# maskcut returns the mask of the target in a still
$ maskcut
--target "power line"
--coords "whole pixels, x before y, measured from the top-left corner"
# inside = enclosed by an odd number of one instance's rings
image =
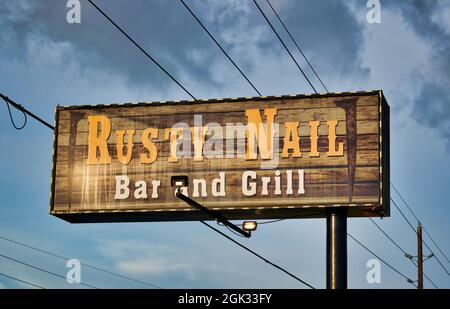
[[[245,236],[240,234],[232,229],[227,225],[219,221],[216,221],[217,225],[222,226],[228,229],[231,233],[235,235],[243,238],[248,238]]]
[[[180,0],[181,2],[189,12],[205,31],[237,69],[258,94],[261,95],[259,92],[240,69],[217,41],[184,1],[185,0]],[[269,0],[266,1],[298,49],[326,91],[329,92],[328,90],[309,61],[276,11],[271,4]],[[257,0],[253,0],[258,9],[261,13],[288,53],[310,85],[315,92],[318,93],[289,50],[260,7],[256,1]],[[201,221],[201,222],[228,239],[262,259],[266,262],[278,268],[280,268],[239,243],[230,237],[211,226],[205,222]],[[354,238],[352,235],[348,235],[371,253],[376,256],[392,269],[404,277],[411,283],[413,281],[399,272],[385,261],[376,255],[365,246]],[[406,255],[407,253],[380,227],[370,218],[369,218],[383,233],[387,237]],[[287,218],[283,218],[259,223],[260,224],[268,224],[282,221]],[[305,282],[295,276],[293,277],[305,284]],[[427,277],[428,280],[437,288],[431,280]],[[294,276],[293,275],[287,272],[289,275]],[[281,269],[285,272],[287,271]]]
[[[289,36],[312,70],[324,88],[328,91],[328,90],[307,58],[280,17],[279,15],[271,4],[269,0],[266,1]],[[317,92],[304,72],[300,67],[277,32],[276,31],[256,1],[257,0],[253,0],[258,9],[264,17],[267,22],[295,63],[316,93]],[[413,215],[419,223],[420,221],[409,206],[401,195],[391,182],[391,184],[397,193]],[[429,236],[431,240],[448,262],[450,262],[449,260],[443,251],[432,238],[430,234],[424,229],[425,233]],[[410,222],[403,213],[394,202],[394,204],[397,208],[403,217],[408,223],[414,231],[416,233],[415,229]],[[405,253],[403,249],[396,243],[380,228],[381,231],[400,249]],[[435,257],[438,262],[448,275],[450,275],[448,271],[436,256]],[[268,221],[267,223],[279,222],[285,219],[276,219],[278,220]],[[433,252],[426,242],[423,242],[432,254]],[[425,275],[430,282],[436,287],[434,283]]]
[[[5,277],[19,282],[24,283],[31,286],[41,289],[45,289],[45,288],[39,285],[35,284],[32,283],[15,277],[5,274],[0,272],[0,275]]]
[[[213,227],[204,221],[199,221],[210,228],[246,250],[261,259],[267,263],[280,270],[307,286],[313,289],[315,288],[309,284],[291,273],[285,269],[270,261],[253,251],[247,247],[241,244],[232,238]],[[9,257],[4,255],[0,254],[0,256],[13,261],[27,266],[47,273],[61,278],[65,279],[65,277],[59,275],[48,271],[43,269]],[[16,243],[29,248],[55,256],[61,258],[68,259],[48,251],[43,250],[8,239],[5,237],[0,236],[2,239]],[[98,267],[88,266],[99,270],[107,272],[111,274],[117,275],[121,277],[129,279],[130,278],[107,271],[97,268]],[[50,126],[40,119],[33,115],[33,117],[39,120],[40,122],[45,124],[52,129],[55,127]],[[85,284],[81,284],[93,288],[97,288],[92,286]],[[90,0],[88,0],[91,4],[95,6]],[[109,18],[105,15],[105,17],[112,22]],[[131,280],[135,281],[139,280],[131,279]],[[102,13],[104,12],[99,9]],[[19,106],[22,109],[19,104],[18,108]],[[29,111],[23,110],[27,112]]]
[[[213,227],[204,221],[199,221],[202,223],[231,241],[269,264],[287,274],[310,288],[314,289],[314,287],[291,273],[285,269],[270,261],[260,255],[247,247],[241,244],[232,238]],[[2,257],[10,260],[27,266],[47,273],[57,277],[65,279],[66,278],[57,274],[21,261],[7,256],[0,253],[0,257]],[[0,236],[0,238],[14,243],[19,244],[25,247],[51,255],[60,258],[67,259],[67,258],[53,253],[51,252],[27,245],[23,243]],[[145,284],[147,283],[124,276],[107,271],[94,266],[84,264],[85,266],[115,275],[124,278]],[[42,123],[54,130],[54,127],[49,125],[44,121],[36,116],[33,115],[33,119],[34,118],[38,120]],[[81,283],[82,285],[87,286],[92,288],[96,288],[96,287],[86,284]],[[20,109],[25,112],[30,113],[19,105]],[[158,286],[152,285],[151,286],[159,288]],[[10,99],[6,97],[7,100],[11,101]],[[16,108],[19,108],[14,105]]]
[[[11,123],[13,127],[17,130],[21,130],[26,126],[27,122],[27,114],[22,111],[24,118],[23,124],[20,126],[16,125],[16,124],[12,115],[11,108],[10,109],[10,104],[6,99],[4,100],[7,107]]]
[[[219,230],[215,228],[209,224],[203,221],[200,221],[200,222],[221,235],[252,254],[274,267],[280,270],[291,277],[312,289],[314,289],[314,287],[282,267],[268,260],[259,254],[245,246]]]
[[[28,111],[18,104],[12,101],[7,97],[1,95],[7,104],[8,109],[11,121],[14,127],[20,130],[26,125],[26,114],[28,114],[43,124],[52,129],[54,129],[52,126]],[[141,47],[96,5],[90,0],[88,0],[94,7],[138,48],[163,71],[187,93],[195,100],[196,98],[188,91],[169,73]],[[255,0],[253,1],[282,44],[312,88],[317,94],[316,90],[291,53],[268,19]],[[253,85],[234,62],[223,49],[220,45],[198,19],[185,3],[183,0],[180,0],[189,11],[229,59],[259,95],[261,95],[257,89]],[[9,105],[9,102],[16,108],[24,113],[25,119],[23,126],[18,128],[13,121]],[[305,59],[308,63],[315,74],[322,84],[323,87],[328,91],[312,66],[302,51],[273,7],[268,0],[266,0],[285,29]],[[434,241],[426,230],[425,231],[435,245],[448,261],[447,257],[440,248]],[[399,194],[404,203],[413,214],[415,218],[419,221],[408,205],[394,186],[395,191]],[[397,206],[394,201],[394,203],[404,218],[413,229],[415,231],[411,224]],[[268,263],[278,268],[278,266],[270,262],[259,256]],[[436,258],[443,268],[449,274],[437,257]],[[284,219],[273,220],[273,222],[280,221]],[[428,245],[424,242],[428,249],[432,252]],[[213,229],[222,234],[222,233],[210,226]],[[399,249],[403,250],[394,242]],[[292,276],[294,276],[286,271],[285,272]],[[28,266],[33,267],[31,265],[25,264]],[[203,223],[209,226],[207,223],[201,222]],[[272,222],[264,222],[268,224]],[[253,253],[250,249],[246,249]],[[224,234],[224,236],[229,237]]]
[[[289,219],[306,219],[317,218],[317,214],[311,214],[309,215],[295,215],[282,218],[278,219],[271,220],[259,222],[256,223],[259,225],[266,224],[270,224],[280,222]]]
[[[9,110],[9,103],[15,108],[21,111],[26,115],[28,114],[42,124],[51,129],[54,130],[54,127],[47,122],[41,118],[37,116],[25,108],[21,105],[15,102],[8,97],[0,93],[0,97],[5,101]],[[162,289],[162,287],[139,280],[123,275],[106,270],[99,267],[83,263],[80,263],[84,266],[118,277],[139,283],[153,288],[157,288]],[[25,247],[44,253],[63,259],[68,260],[68,258],[48,251],[44,250],[22,243],[18,241],[7,238],[3,236],[0,236],[1,239],[14,243],[18,244]],[[14,127],[19,130],[23,128],[26,125],[26,121],[20,129],[17,128],[12,118],[11,117],[11,121]],[[9,115],[11,116],[11,111]]]
[[[387,234],[373,219],[369,217],[369,218],[372,222],[389,240],[402,252],[407,256],[409,255],[399,244],[392,239],[392,237]],[[276,223],[289,219],[293,219],[301,217],[298,214],[297,216],[293,216],[284,218],[266,221],[260,222],[258,222],[258,225],[265,224],[269,224]],[[424,277],[437,289],[438,289],[437,285],[430,279],[428,275],[424,273]],[[417,265],[412,259],[408,259],[414,264],[417,268]]]
[[[406,255],[408,254],[405,250],[400,247],[385,231],[371,218],[369,216],[370,221],[387,237],[396,247]]]
[[[428,244],[424,241],[422,241],[423,243],[426,247],[433,255],[433,256],[446,273],[450,276],[450,274],[438,257],[435,255],[433,251]],[[411,223],[406,217],[392,198],[391,196],[391,200],[396,208],[400,213],[405,220],[409,225],[415,234],[417,234],[417,232],[413,225]]]
[[[12,123],[15,128],[19,130],[25,127],[26,123],[27,123],[26,119],[26,115],[30,116],[42,124],[51,129],[54,130],[54,127],[44,120],[29,111],[21,105],[15,102],[6,96],[1,93],[0,92],[0,97],[5,101],[8,107],[9,112],[11,120]],[[10,109],[9,108],[9,104],[10,104],[18,110],[23,112],[25,116],[25,120],[23,126],[18,128],[15,124],[12,118]]]
[[[223,53],[239,72],[244,78],[247,82],[254,90],[260,97],[262,95],[254,85],[243,72],[235,62],[223,48],[220,44],[210,32],[204,25],[190,8],[185,2],[184,0],[180,0],[180,1],[189,12],[208,35],[219,48]]]
[[[325,85],[308,59],[302,50],[297,42],[294,38],[281,18],[270,2],[271,1],[267,0],[266,1],[281,24],[301,54],[315,75],[320,82],[324,89],[328,92],[330,92],[329,91]]]
[[[386,261],[380,257],[371,250],[366,246],[349,233],[347,233],[347,235],[362,247],[374,256],[381,261],[395,272],[407,280],[407,282],[413,284],[414,282],[413,280],[409,278]]]
[[[279,15],[270,2],[270,0],[266,0],[267,4],[268,4],[279,21],[295,45],[318,79],[327,92],[329,92],[325,85],[303,52]],[[421,221],[416,215],[412,209],[392,182],[390,184],[399,196],[402,201],[407,207],[416,220],[421,224]],[[441,248],[434,240],[430,234],[423,225],[423,229],[432,242],[450,264],[450,261],[446,254],[445,254]],[[263,15],[262,11],[257,4],[255,0],[254,1],[258,7]],[[403,213],[399,210],[403,217],[406,219]],[[408,220],[407,220],[411,227],[413,227]],[[413,228],[414,232],[416,230]]]
[[[146,51],[129,35],[116,23],[102,10],[91,0],[87,1],[100,13],[118,30],[133,44],[150,60],[161,70],[180,87],[193,99],[196,100],[196,99],[182,84],[161,65]]]
[[[410,212],[418,222],[419,223],[421,223],[421,222],[412,209],[400,193],[394,185],[392,182],[391,185],[402,201],[406,206],[409,210]],[[444,256],[448,263],[450,263],[450,260],[440,247],[433,239],[430,234],[427,230],[423,224],[422,225],[422,227],[425,232],[432,242],[437,248],[443,256]]]
[[[280,222],[285,220],[289,218],[282,218],[280,219],[269,220],[267,221],[257,222],[258,225],[266,224],[270,224]]]
[[[304,53],[279,15],[272,5],[270,0],[266,0],[267,4],[268,4],[279,21],[295,45],[318,79],[327,92],[329,92],[328,90],[314,68],[309,61]],[[403,202],[407,207],[416,220],[420,223],[421,222],[409,205],[397,189],[393,183],[390,183]],[[422,225],[425,232],[432,242],[450,264],[450,261],[446,254],[445,254],[441,248],[434,240],[426,228]],[[263,16],[264,14],[261,9],[257,4],[255,0],[254,1],[258,7]],[[403,213],[399,210],[404,218],[406,219]],[[266,19],[270,25],[270,23],[267,18]],[[271,26],[275,33],[276,33],[273,27]],[[408,220],[406,221],[412,226]],[[279,39],[281,38],[277,35]]]
[[[439,289],[439,288],[429,277],[424,271],[423,273],[424,277],[437,289]],[[418,266],[414,260],[410,259],[410,261],[415,265],[416,269]]]
[[[2,257],[9,260],[26,266],[40,271],[62,279],[66,280],[66,277],[60,275],[47,270],[33,265],[27,263],[11,257],[1,254],[0,253],[0,257]],[[79,284],[94,289],[99,289],[96,287],[88,284],[82,283]]]
[[[253,0],[254,3],[257,7],[260,12],[263,16],[266,21],[281,43],[285,49],[300,71],[309,84],[316,94],[318,93],[317,91],[303,70],[293,56],[282,39],[269,20],[261,8],[256,1],[257,0]]]
[[[394,201],[391,196],[390,201],[394,204],[395,208],[399,211],[401,215],[411,228],[416,235],[417,233],[417,232],[415,228],[398,206],[395,201]]]
[[[400,245],[391,238],[373,219],[369,217],[369,218],[372,222],[389,240],[401,251],[407,256],[408,255],[406,251],[400,247]],[[297,216],[293,216],[284,218],[266,221],[260,222],[258,222],[258,225],[265,224],[269,224],[276,223],[289,219],[293,219],[301,217],[298,214]],[[424,277],[437,289],[438,289],[437,285],[430,279],[428,275],[424,273]],[[410,260],[417,268],[417,264],[411,259]]]
[[[409,255],[404,249],[402,249],[398,243],[393,240],[391,236],[384,231],[373,219],[369,217],[370,221],[389,239],[401,252],[403,252],[406,257],[410,256]],[[424,273],[425,278],[437,289],[439,289],[438,288],[434,282],[429,278],[427,274]],[[413,259],[409,258],[409,259],[413,265],[415,265],[416,269],[418,267],[416,263],[415,263]]]
[[[440,260],[434,253],[433,251],[428,244],[424,241],[422,241],[425,246],[430,252],[436,260],[441,267],[442,267],[447,274],[449,277],[450,275],[450,273],[449,272]]]
[[[163,289],[163,288],[157,285],[146,282],[130,277],[110,271],[99,267],[84,263],[80,263],[81,265],[95,270],[122,278],[131,281],[145,285],[150,287],[159,289]],[[65,260],[69,260],[69,258],[55,253],[50,251],[45,250],[26,244],[22,242],[5,237],[1,235],[0,234],[0,239],[28,248],[38,252],[44,253],[51,256],[59,258]]]

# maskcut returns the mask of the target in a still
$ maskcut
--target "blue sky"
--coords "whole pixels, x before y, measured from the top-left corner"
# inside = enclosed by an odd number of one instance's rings
[[[366,1],[314,1],[272,0],[274,5],[331,92],[382,89],[391,107],[391,180],[400,190],[428,230],[446,253],[450,255],[448,190],[450,181],[450,1],[381,1],[381,24],[368,24]],[[299,283],[267,265],[196,222],[95,224],[72,225],[48,214],[53,133],[31,119],[23,131],[15,131],[10,124],[6,106],[0,114],[1,168],[0,236],[11,238],[168,288],[299,288]],[[187,95],[165,76],[85,1],[81,1],[81,24],[67,24],[66,19],[66,1],[47,0],[43,1],[3,0],[0,7],[0,91],[50,122],[56,105],[87,104],[188,99]],[[98,4],[132,35],[198,98],[253,96],[253,91],[178,1],[147,0],[119,1],[96,0]],[[250,0],[210,1],[186,1],[264,95],[312,92]],[[251,239],[242,242],[317,287],[325,287],[325,219],[291,220],[261,226]],[[349,219],[349,231],[410,278],[416,280],[416,269],[366,218]],[[381,269],[382,284],[368,284],[366,262],[372,257],[349,239],[349,288],[412,288],[404,279],[383,265]],[[0,240],[0,252],[64,275],[67,270],[64,261]],[[79,288],[64,281],[0,258],[0,271],[51,288]],[[416,237],[393,207],[391,218],[375,219],[404,249],[415,255]],[[129,288],[143,286],[91,270],[82,268],[82,281],[100,287]],[[450,279],[433,258],[425,262],[425,271],[439,287],[450,288]],[[0,288],[26,288],[22,284],[0,277]],[[281,30],[264,1],[259,2],[277,27]],[[307,67],[303,65],[315,84],[321,88]],[[14,110],[13,114],[19,123],[22,115]],[[450,268],[444,257],[438,255],[446,268]],[[394,192],[392,197],[401,204]]]

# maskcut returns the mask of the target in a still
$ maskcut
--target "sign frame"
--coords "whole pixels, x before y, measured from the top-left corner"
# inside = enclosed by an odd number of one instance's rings
[[[325,218],[329,208],[342,207],[347,207],[348,217],[367,217],[390,216],[390,141],[389,106],[381,90],[366,91],[317,94],[302,94],[282,96],[272,96],[231,98],[200,100],[192,100],[161,102],[149,102],[117,104],[67,106],[57,106],[55,110],[55,123],[51,183],[50,200],[50,214],[72,223],[119,222],[183,221],[211,220],[211,217],[188,206],[184,208],[163,210],[157,209],[134,210],[136,209],[113,210],[109,211],[103,210],[96,211],[92,210],[73,210],[65,211],[55,210],[56,170],[58,139],[59,111],[63,110],[90,109],[105,109],[119,107],[159,106],[216,103],[224,104],[235,102],[258,101],[265,102],[273,100],[278,101],[309,98],[354,97],[369,95],[377,95],[379,102],[379,162],[380,166],[379,173],[379,203],[350,203],[327,205],[304,205],[296,207],[278,205],[259,207],[252,207],[244,206],[226,210],[209,209],[213,212],[221,213],[228,219],[233,220],[295,218]]]

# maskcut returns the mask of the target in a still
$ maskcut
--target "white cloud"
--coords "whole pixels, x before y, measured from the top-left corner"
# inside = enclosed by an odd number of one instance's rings
[[[126,241],[107,241],[101,242],[98,248],[101,254],[110,258],[115,264],[118,269],[126,273],[144,275],[176,275],[183,276],[189,280],[194,280],[195,276],[194,265],[185,261],[187,256],[183,256],[175,246],[170,246],[157,244],[134,240],[128,240]]]
[[[197,281],[200,287],[298,287],[297,283],[213,233],[188,224],[175,227],[175,222],[151,227],[162,232],[158,243],[136,240],[136,235],[121,241],[99,241],[99,264],[110,260],[119,271],[136,275],[155,275],[162,281],[170,277]],[[34,34],[27,37],[26,61],[0,57],[0,67],[9,75],[0,78],[11,97],[22,96],[22,101],[37,113],[51,119],[51,111],[56,104],[83,104],[185,98],[185,94],[169,80],[164,87],[156,88],[149,84],[136,86],[129,82],[125,72],[82,66],[77,58],[80,54],[71,42],[57,41]],[[328,74],[321,75],[331,90],[384,88],[392,107],[403,110],[404,121],[413,122],[409,116],[410,103],[421,83],[416,81],[416,73],[432,61],[428,47],[405,23],[401,16],[383,9],[382,25],[369,25],[365,20],[366,12],[356,12],[365,35],[360,43],[360,64],[369,69],[370,73],[364,80],[354,73],[341,77],[338,69],[327,63]],[[248,0],[227,2],[217,0],[204,5],[217,10],[208,11],[208,26],[228,46],[233,57],[263,94],[276,94],[311,91],[285,52],[271,47],[280,45]],[[316,222],[305,220],[264,227],[247,243],[255,250],[313,283],[324,283],[324,221]],[[252,90],[219,51],[216,55],[203,64],[212,74],[218,87],[206,87],[199,75],[183,70],[183,63],[177,63],[175,73],[196,96],[213,97],[253,95]],[[34,147],[29,144],[38,138],[52,140],[48,135],[19,140],[22,135],[16,135],[15,139],[2,135],[9,143],[19,143],[23,146],[5,156],[7,173],[26,180],[27,190],[36,185],[42,194],[42,204],[47,203],[46,183],[38,182],[31,184],[28,179],[48,179],[51,147]],[[117,225],[75,226],[58,225],[42,220],[44,230],[72,238],[66,233],[55,233],[55,226],[68,231],[82,231],[87,240],[92,235],[86,231],[100,229],[110,239],[120,239],[125,231],[142,234],[142,226],[138,224],[119,229]],[[393,138],[398,137],[393,154],[400,149],[414,162],[420,162],[420,158],[413,161],[410,151],[414,146],[410,133],[421,129],[414,125],[411,131],[393,131]],[[408,175],[413,188],[413,179],[429,179],[414,172],[420,165],[413,169],[405,162],[395,161],[396,175]],[[202,64],[202,56],[217,48],[211,42],[210,49],[186,51],[198,64]],[[435,149],[438,139],[427,135],[419,140],[426,150]],[[435,175],[436,171],[448,175],[440,163],[438,169],[430,165],[426,172]],[[311,53],[312,57],[330,48],[326,43]],[[28,164],[30,148],[34,151],[34,165]],[[28,210],[29,205],[17,205],[18,212]],[[367,234],[366,226],[362,224],[358,234]],[[197,244],[188,243],[190,238],[202,238]],[[392,115],[398,125],[399,109]],[[336,63],[346,55],[335,54]],[[352,278],[366,278],[359,271]],[[185,232],[188,225],[189,237],[176,234]],[[258,24],[253,23],[249,16],[257,16]],[[283,0],[283,5],[291,7],[293,3]],[[134,49],[126,47],[131,58]],[[122,38],[113,36],[115,45]],[[264,48],[259,45],[263,42],[272,48]],[[228,22],[230,17],[236,18],[235,23]],[[17,191],[11,186],[4,190]],[[83,243],[80,250],[85,250],[87,245]],[[143,57],[142,66],[148,65]],[[320,37],[326,42],[329,37]],[[443,186],[449,181],[441,181]],[[192,35],[205,35],[201,32]]]
[[[384,91],[391,106],[393,118],[392,126],[398,124],[404,125],[415,121],[410,117],[414,102],[414,98],[420,93],[420,88],[426,81],[426,76],[432,76],[431,71],[433,60],[431,46],[421,37],[416,33],[399,12],[388,7],[382,6],[382,19],[380,24],[371,24],[367,22],[366,17],[367,9],[362,5],[357,5],[357,2],[349,4],[363,31],[363,39],[360,56],[361,66],[370,70],[367,78],[363,80],[354,79],[347,81],[364,89],[380,89]]]
[[[186,263],[169,261],[168,259],[164,258],[143,257],[143,258],[132,259],[123,261],[118,261],[117,264],[119,269],[128,273],[140,274],[157,275],[177,274],[181,273],[185,275],[190,279],[194,279],[193,266]]]
[[[447,6],[442,5],[435,13],[432,17],[432,21],[439,26],[448,34],[450,34],[450,5],[449,7],[447,2]]]

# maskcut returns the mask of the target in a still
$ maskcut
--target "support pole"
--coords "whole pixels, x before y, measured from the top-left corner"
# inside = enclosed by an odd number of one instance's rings
[[[418,256],[418,284],[417,288],[419,289],[423,289],[423,261],[422,242],[422,227],[420,223],[419,222],[417,229],[417,236]]]
[[[347,208],[336,208],[334,209],[330,209],[327,215],[327,289],[347,289]]]

